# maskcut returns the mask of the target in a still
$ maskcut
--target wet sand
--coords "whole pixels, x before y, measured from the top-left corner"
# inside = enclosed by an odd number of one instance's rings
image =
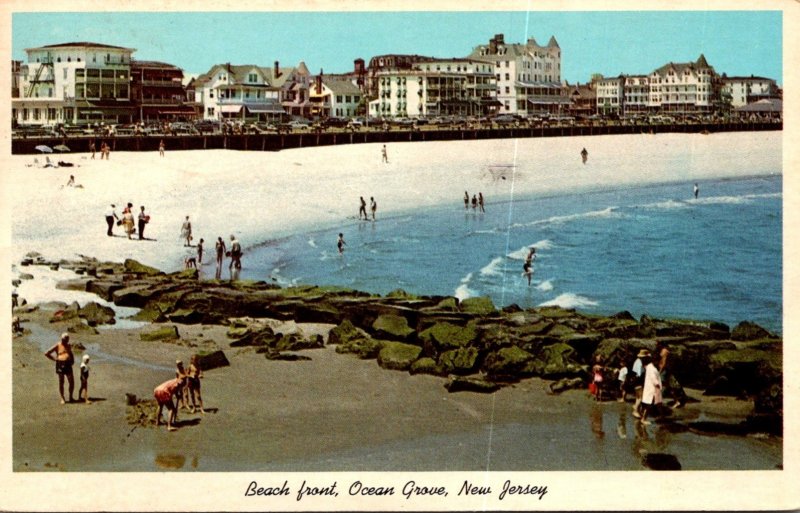
[[[229,348],[223,326],[178,325],[181,344],[139,341],[139,329],[104,329],[98,334],[76,334],[72,342],[85,345],[91,357],[90,404],[75,403],[60,405],[53,364],[41,352],[56,341],[61,328],[47,322],[49,311],[23,315],[31,334],[13,339],[13,470],[18,471],[151,471],[174,469],[189,471],[406,471],[641,470],[641,451],[674,453],[685,469],[773,469],[782,464],[780,438],[713,436],[674,432],[656,423],[643,430],[631,417],[629,403],[593,402],[582,389],[555,396],[547,394],[544,380],[528,379],[490,395],[446,392],[443,378],[381,369],[375,361],[337,354],[333,346],[297,353],[312,358],[308,361],[269,361],[249,348]],[[173,377],[176,357],[186,362],[194,350],[223,349],[232,366],[206,371],[202,386],[206,415],[180,411],[177,431],[130,425],[126,420],[126,392],[150,400],[154,386]],[[752,402],[703,397],[696,390],[689,394],[700,401],[675,412],[681,418],[737,422],[752,410]],[[307,333],[325,333],[330,325],[291,325],[283,329],[300,329]]]

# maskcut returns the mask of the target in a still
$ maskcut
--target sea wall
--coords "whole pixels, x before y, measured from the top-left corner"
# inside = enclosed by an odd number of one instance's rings
[[[38,154],[37,146],[44,145],[51,147],[62,144],[67,145],[72,152],[87,152],[90,141],[97,141],[98,149],[101,140],[107,142],[113,151],[157,151],[162,139],[168,151],[180,150],[225,149],[248,151],[279,151],[284,149],[349,144],[472,140],[493,139],[637,134],[642,133],[702,133],[782,130],[782,122],[741,123],[712,123],[637,125],[574,125],[469,129],[449,128],[430,130],[375,130],[346,132],[306,131],[302,132],[235,135],[129,136],[102,137],[96,136],[28,138],[11,139],[12,154]]]

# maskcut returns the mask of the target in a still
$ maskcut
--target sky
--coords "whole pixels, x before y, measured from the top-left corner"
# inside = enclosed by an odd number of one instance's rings
[[[164,61],[182,68],[186,74],[202,74],[218,63],[247,64],[293,66],[303,60],[311,72],[339,73],[352,70],[355,58],[362,58],[368,63],[372,56],[391,53],[428,55],[443,58],[467,56],[476,45],[485,44],[495,34],[504,34],[506,43],[523,43],[531,36],[542,46],[554,35],[562,51],[562,78],[570,83],[587,82],[595,72],[607,76],[626,74],[646,74],[669,62],[694,62],[702,52],[717,72],[733,76],[766,76],[782,83],[782,13],[778,11],[576,11],[426,12],[16,12],[12,14],[12,59],[26,60],[25,49],[59,43],[86,41],[136,49],[134,59]]]

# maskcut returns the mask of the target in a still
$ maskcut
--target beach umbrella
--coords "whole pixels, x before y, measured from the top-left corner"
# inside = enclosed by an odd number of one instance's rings
[[[43,145],[37,145],[35,148],[36,150],[41,152],[44,153],[52,153],[53,151],[49,146]]]
[[[71,151],[69,147],[63,144],[59,144],[61,145],[54,146],[53,148],[55,151],[62,152],[69,152]]]

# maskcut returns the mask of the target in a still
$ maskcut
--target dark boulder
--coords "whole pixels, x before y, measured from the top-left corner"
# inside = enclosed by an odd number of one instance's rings
[[[147,276],[155,276],[164,275],[165,273],[153,267],[148,266],[141,263],[133,259],[126,259],[123,264],[124,272],[129,274],[133,274]]]
[[[465,299],[460,302],[460,311],[476,315],[491,315],[495,313],[496,309],[492,301],[489,297],[473,297]]]
[[[438,322],[427,329],[419,333],[419,340],[425,344],[430,344],[436,353],[446,350],[470,345],[477,340],[478,334],[474,324],[470,324],[466,326],[461,326],[447,322]]]
[[[672,471],[681,470],[682,467],[678,459],[674,455],[661,453],[647,453],[642,458],[642,465],[652,470],[663,470]]]
[[[544,347],[541,352],[531,363],[531,368],[528,370],[538,375],[548,379],[558,379],[564,377],[575,377],[586,373],[586,369],[573,359],[575,352],[573,348],[565,343],[562,342]]]
[[[140,340],[145,341],[170,341],[179,339],[180,337],[177,326],[163,326],[151,331],[140,333]]]
[[[499,384],[487,380],[481,377],[467,376],[451,376],[445,384],[445,388],[451,393],[464,391],[482,393],[492,393],[501,388]]]
[[[327,344],[341,344],[346,342],[347,340],[358,337],[363,336],[351,322],[347,319],[345,319],[337,326],[329,330]]]
[[[166,315],[167,319],[172,322],[184,324],[198,324],[203,322],[207,319],[203,314],[193,309],[187,308],[181,308]]]
[[[380,340],[376,340],[366,335],[359,333],[359,336],[351,337],[340,343],[336,347],[336,352],[342,354],[353,354],[362,359],[372,359],[377,358],[380,352],[386,343]]]
[[[737,341],[747,341],[770,338],[775,338],[775,336],[767,330],[755,323],[748,321],[742,321],[733,330],[731,334],[731,339]]]
[[[88,282],[91,280],[84,278],[79,278],[77,279],[63,280],[56,283],[56,289],[63,290],[86,291]]]
[[[422,350],[420,346],[391,341],[386,341],[379,352],[377,360],[379,365],[384,369],[397,370],[409,370],[413,362],[418,359]]]
[[[439,357],[438,361],[438,365],[444,373],[465,375],[470,374],[477,370],[479,353],[478,349],[474,347],[465,347],[443,352]]]
[[[202,371],[206,371],[222,367],[229,366],[230,364],[223,351],[218,350],[211,352],[199,352],[195,355],[198,357],[198,366]]]
[[[586,382],[581,378],[578,377],[574,378],[563,378],[559,380],[549,383],[549,390],[551,394],[556,394],[572,389],[579,389],[584,387]]]
[[[101,305],[95,302],[89,302],[83,307],[78,312],[79,317],[85,319],[88,325],[93,327],[102,324],[115,324],[115,311],[109,307]]]
[[[93,293],[108,301],[114,301],[113,293],[125,287],[124,286],[121,280],[91,280],[87,282],[86,291]]]
[[[385,314],[379,316],[371,325],[373,336],[384,339],[404,342],[414,340],[415,331],[410,327],[406,318],[398,315]]]
[[[408,371],[412,374],[423,374],[440,375],[444,373],[441,368],[437,363],[435,359],[428,357],[422,357],[413,362]]]
[[[533,360],[533,355],[516,346],[500,348],[498,351],[487,354],[482,369],[493,379],[512,380],[516,380],[524,376],[528,363]]]

